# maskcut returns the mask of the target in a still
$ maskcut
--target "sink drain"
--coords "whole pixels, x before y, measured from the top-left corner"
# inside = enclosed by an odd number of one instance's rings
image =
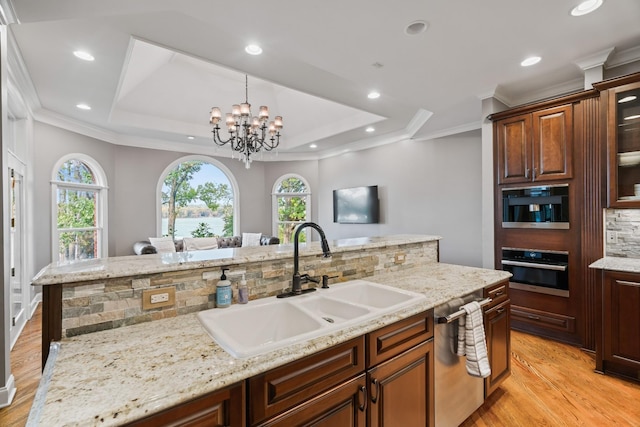
[[[329,317],[323,317],[324,320],[330,323],[334,323],[334,319],[333,319]]]

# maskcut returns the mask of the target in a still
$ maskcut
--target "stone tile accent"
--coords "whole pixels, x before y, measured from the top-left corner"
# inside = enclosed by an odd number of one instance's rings
[[[192,269],[142,275],[63,285],[63,338],[140,323],[153,321],[209,309],[215,306],[216,285],[221,273],[219,268],[196,268]],[[319,278],[324,274],[336,277],[330,280],[334,283],[390,273],[417,266],[437,262],[438,241],[425,242],[356,249],[334,253],[331,258],[324,258],[321,254],[301,256],[299,260],[300,272]],[[250,300],[272,296],[290,288],[293,271],[293,260],[276,259],[235,264],[230,266],[227,276],[232,282],[235,303],[237,299],[237,285],[244,272],[247,282]],[[142,310],[142,289],[172,286],[176,289],[176,306]],[[405,255],[405,262],[395,263],[395,257],[398,252]],[[316,284],[306,284],[302,287],[307,287]]]
[[[636,209],[606,209],[605,214],[605,255],[616,257],[640,258],[640,210]],[[607,235],[610,231],[616,234],[616,239],[612,242],[608,242]]]

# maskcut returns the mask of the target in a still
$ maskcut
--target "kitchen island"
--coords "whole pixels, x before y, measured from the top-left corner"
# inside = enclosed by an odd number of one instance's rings
[[[76,336],[65,336],[48,364],[30,418],[30,425],[121,425],[192,400],[198,397],[319,352],[425,311],[450,300],[503,281],[510,276],[505,272],[437,263],[437,257],[426,256],[424,252],[416,249],[416,237],[403,237],[406,247],[391,238],[370,243],[376,247],[358,241],[358,256],[369,250],[383,252],[390,248],[391,261],[379,260],[378,265],[386,266],[369,275],[362,275],[366,280],[424,294],[426,298],[418,303],[369,321],[353,325],[310,340],[296,343],[278,350],[243,359],[235,359],[210,338],[197,320],[195,312]],[[343,249],[344,255],[357,256],[346,249],[353,247],[337,240],[332,246],[334,256]],[[417,245],[429,247],[437,239],[421,237]],[[315,245],[309,245],[307,256],[314,257]],[[412,253],[421,253],[412,261],[408,256]],[[138,275],[128,280],[145,280]],[[45,272],[39,277],[52,277]],[[262,254],[262,258],[278,256]],[[275,250],[286,252],[286,247]]]

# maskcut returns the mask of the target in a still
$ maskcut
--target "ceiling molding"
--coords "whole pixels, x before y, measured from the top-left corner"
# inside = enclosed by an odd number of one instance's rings
[[[616,51],[607,62],[605,65],[605,68],[609,69],[635,62],[640,60],[640,45],[621,51]]]
[[[41,108],[41,104],[36,90],[19,48],[16,43],[12,33],[10,31],[10,37],[8,37],[8,53],[7,58],[8,66],[7,66],[9,78],[16,86],[29,111],[32,112]]]
[[[522,105],[546,99],[557,97],[584,90],[584,77],[580,77],[559,84],[546,87],[540,90],[536,90],[522,94],[512,99],[513,102],[506,105]]]
[[[17,23],[19,24],[20,22],[17,17],[12,1],[8,0],[0,0],[0,21],[3,25],[7,25]]]
[[[72,119],[67,116],[42,108],[34,110],[32,113],[34,120],[64,129],[76,133],[111,143],[117,144],[119,139],[119,134],[82,122]]]
[[[414,141],[421,142],[432,140],[449,136],[466,132],[481,129],[482,121],[477,121],[453,127],[435,132],[419,138],[414,139]]]
[[[584,71],[593,68],[602,66],[607,63],[608,58],[614,51],[616,47],[611,47],[582,58],[581,58],[573,62]]]

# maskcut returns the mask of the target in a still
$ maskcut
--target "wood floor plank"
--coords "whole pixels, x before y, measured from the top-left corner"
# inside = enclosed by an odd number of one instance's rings
[[[640,427],[640,385],[613,377],[600,375],[594,372],[595,361],[592,355],[572,346],[535,336],[512,331],[512,374],[498,390],[471,416],[460,426],[465,427],[572,427],[576,426],[595,427],[617,426]],[[0,409],[0,427],[24,427],[41,375],[40,365],[41,351],[41,307],[35,315],[28,323],[11,353],[12,371],[15,377],[18,390],[13,403],[7,408]]]
[[[41,376],[41,335],[42,309],[40,305],[32,317],[27,323],[10,354],[11,370],[15,379],[17,391],[12,404],[6,408],[0,409],[0,427],[23,427],[26,423],[28,416]]]
[[[497,392],[499,396],[491,396],[479,410],[463,423],[461,427],[538,426],[619,426],[640,427],[640,384],[609,376],[605,376],[594,372],[595,361],[593,356],[575,347],[535,336],[512,331],[512,374]]]

